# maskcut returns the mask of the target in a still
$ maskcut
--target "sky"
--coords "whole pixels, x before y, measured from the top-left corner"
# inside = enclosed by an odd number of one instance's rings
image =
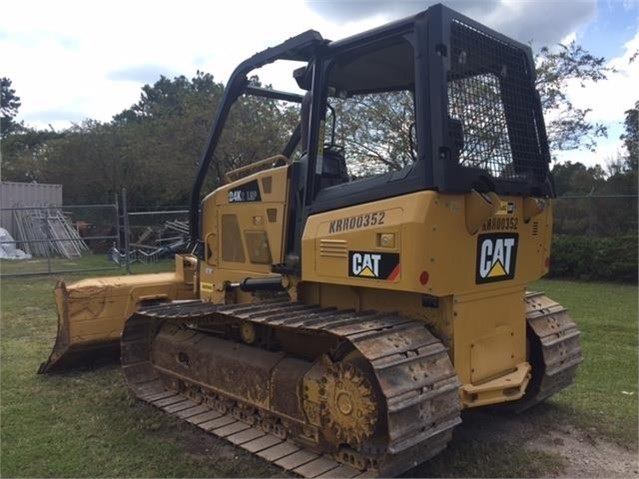
[[[316,29],[327,39],[336,40],[420,11],[435,2],[420,0],[259,0],[209,1],[182,0],[178,2],[133,0],[47,1],[14,0],[3,5],[0,17],[0,76],[9,77],[22,103],[17,119],[32,127],[62,129],[87,119],[107,121],[139,100],[142,85],[156,82],[161,75],[193,77],[198,70],[213,74],[216,80],[225,82],[236,65],[253,54],[308,29]],[[450,0],[446,5],[536,49],[574,39],[596,56],[604,56],[617,70],[606,81],[582,86],[576,83],[570,86],[569,94],[576,106],[592,109],[588,118],[608,126],[610,137],[599,142],[595,152],[583,151],[562,152],[557,155],[560,161],[580,161],[586,165],[604,164],[621,150],[624,114],[639,98],[639,60],[629,63],[630,55],[639,48],[639,0]],[[297,91],[289,64],[264,68],[258,72],[261,79],[279,89]]]

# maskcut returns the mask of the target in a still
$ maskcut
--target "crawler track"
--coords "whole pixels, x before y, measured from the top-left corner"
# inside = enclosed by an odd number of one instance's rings
[[[246,305],[221,305],[192,301],[158,306],[138,312],[127,321],[122,338],[123,370],[132,389],[139,398],[286,469],[305,477],[325,477],[388,476],[400,473],[440,452],[451,441],[453,427],[460,422],[457,378],[445,348],[421,323],[390,314],[344,311],[276,300],[258,304]],[[267,351],[256,346],[248,346],[209,332],[230,323],[237,325],[248,323],[259,329],[307,339],[309,345],[322,340],[331,345],[332,351],[350,350],[363,371],[369,371],[368,379],[359,378],[344,361],[326,366],[328,354],[326,350],[311,361],[302,361],[286,351]],[[325,420],[326,404],[309,404],[308,382],[322,367],[332,372],[318,380],[319,390],[342,387],[340,381],[354,377],[352,383],[356,385],[375,383],[363,397],[368,400],[338,405],[348,413],[353,406],[365,412],[379,412],[379,422],[366,435],[366,421],[349,429],[349,421]],[[187,361],[167,369],[164,357],[180,357],[179,351],[188,351],[197,372],[189,373]],[[210,358],[198,359],[195,351],[222,351],[229,348],[234,350],[216,367]],[[327,430],[354,441],[327,449],[322,438]],[[250,379],[268,360],[274,364],[264,378]],[[249,361],[256,354],[255,366],[248,370],[239,361]],[[233,382],[225,383],[224,371],[235,371]],[[292,371],[291,381],[279,379],[280,371]],[[237,370],[227,362],[234,355],[238,358]],[[293,380],[296,369],[306,371],[299,374],[297,381]],[[236,385],[247,380],[246,389]],[[202,372],[205,363],[209,365],[208,373]]]
[[[574,380],[578,366],[583,361],[579,338],[580,334],[575,323],[568,314],[566,308],[539,292],[526,294],[526,313],[531,361],[533,368],[533,377],[524,398],[512,404],[516,411],[523,411],[541,402],[556,393],[570,386]]]

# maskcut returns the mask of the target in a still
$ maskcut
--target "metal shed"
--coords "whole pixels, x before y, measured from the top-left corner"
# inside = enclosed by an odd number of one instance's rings
[[[0,226],[8,231],[11,235],[15,237],[15,226],[11,209],[21,207],[37,207],[58,206],[62,206],[62,195],[63,189],[61,184],[49,184],[29,183],[2,181],[0,185]]]

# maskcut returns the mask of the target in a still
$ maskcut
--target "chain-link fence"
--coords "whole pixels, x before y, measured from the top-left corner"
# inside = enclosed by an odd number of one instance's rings
[[[107,254],[110,249],[121,245],[121,226],[118,220],[119,208],[118,202],[110,204],[77,205],[1,208],[4,215],[10,222],[0,232],[1,277],[41,274],[53,274],[73,272],[109,270],[120,267],[108,259]]]
[[[171,258],[175,252],[184,250],[188,240],[188,209],[184,207],[145,211],[127,211],[126,191],[111,204],[89,205],[67,205],[60,207],[29,207],[1,208],[1,212],[9,212],[13,221],[10,228],[14,235],[13,239],[0,235],[0,251],[22,250],[24,256],[18,261],[1,260],[0,277],[123,269],[122,273],[129,273],[133,263],[152,263],[164,258]],[[589,238],[614,238],[628,236],[637,236],[638,221],[638,199],[636,195],[592,195],[588,196],[565,196],[557,198],[554,213],[554,233],[558,235],[575,236]]]
[[[141,211],[127,212],[124,217],[124,229],[129,233],[125,235],[122,251],[112,251],[112,261],[125,266],[130,273],[130,265],[136,262],[145,263],[152,263],[164,258],[171,257],[177,252],[182,252],[187,245],[189,237],[188,208],[178,208],[155,211]]]
[[[151,211],[128,211],[126,191],[120,196],[111,204],[87,205],[68,205],[57,207],[23,207],[1,208],[5,218],[11,218],[5,229],[0,231],[0,277],[67,273],[122,269],[130,274],[132,263],[154,263],[161,259],[171,257],[186,246],[188,239],[188,209],[181,207]]]

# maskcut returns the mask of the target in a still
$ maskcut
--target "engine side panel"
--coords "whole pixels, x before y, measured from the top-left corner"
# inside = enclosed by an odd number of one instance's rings
[[[463,388],[462,401],[466,407],[516,400],[522,397],[530,379],[531,365],[527,362],[526,339],[525,285],[546,273],[550,243],[551,209],[548,203],[540,203],[543,207],[531,210],[530,199],[492,197],[485,200],[477,195],[444,195],[433,192],[420,192],[400,197],[309,217],[303,239],[303,268],[302,297],[305,302],[364,311],[391,311],[426,322],[448,348]]]
[[[205,246],[205,257],[200,267],[200,297],[218,303],[225,302],[226,287],[228,283],[240,281],[248,277],[255,278],[271,276],[271,264],[282,263],[284,236],[286,229],[286,201],[288,188],[287,167],[282,166],[249,175],[241,179],[220,187],[202,201],[202,234]]]
[[[425,191],[319,214],[309,217],[302,240],[302,281],[349,285],[359,287],[412,292],[439,296],[494,289],[517,284],[523,285],[544,275],[548,270],[546,261],[550,253],[550,231],[552,220],[550,201],[546,202],[543,211],[526,222],[524,218],[524,199],[516,197],[500,198],[497,212],[481,219],[478,232],[468,233],[467,222],[469,216],[478,214],[469,205],[469,195],[446,195],[431,191]]]

